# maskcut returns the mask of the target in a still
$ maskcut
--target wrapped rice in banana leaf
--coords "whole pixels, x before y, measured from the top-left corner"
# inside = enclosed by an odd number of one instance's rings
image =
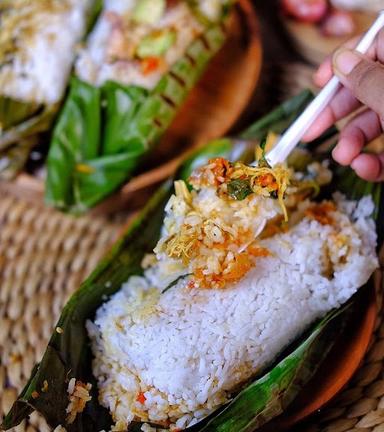
[[[175,189],[170,181],[163,185],[128,231],[65,307],[43,359],[1,426],[6,429],[12,428],[35,409],[42,413],[50,425],[61,431],[133,431],[246,432],[254,430],[283,411],[313,375],[330,350],[335,339],[351,321],[359,303],[357,289],[366,282],[377,265],[375,217],[379,234],[383,232],[380,187],[357,179],[351,171],[342,169],[343,182],[337,170],[331,171],[324,160],[314,160],[308,152],[288,166],[254,168],[245,163],[253,159],[253,149],[245,142],[222,139],[212,143],[183,164],[176,177]],[[284,105],[246,131],[245,136],[256,138],[269,130],[279,133],[308,102],[308,94],[303,94]],[[337,190],[356,193],[353,197],[329,194]],[[314,201],[315,182],[323,195]]]
[[[34,141],[25,140],[30,136],[48,129],[63,97],[75,57],[75,48],[84,36],[88,25],[99,7],[98,2],[91,0],[35,0],[27,2],[23,0],[2,0],[0,4],[0,173],[6,170],[7,176],[19,169]],[[15,150],[15,144],[23,139],[23,144]],[[13,158],[15,153],[19,155],[20,151],[24,157]]]
[[[189,91],[196,82],[210,58],[218,51],[225,39],[225,21],[229,8],[229,0],[211,1],[202,0],[190,2],[185,0],[106,0],[104,9],[77,60],[69,94],[54,131],[47,162],[46,201],[50,204],[67,211],[80,212],[94,205],[117,188],[135,170],[145,154],[150,151],[170,124]]]

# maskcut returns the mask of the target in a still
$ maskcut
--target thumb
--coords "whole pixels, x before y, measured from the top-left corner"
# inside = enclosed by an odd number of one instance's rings
[[[334,71],[344,86],[350,89],[356,98],[361,102],[366,105],[378,114],[380,119],[384,119],[384,66],[371,60],[365,56],[353,50],[342,48],[334,53],[333,62]]]

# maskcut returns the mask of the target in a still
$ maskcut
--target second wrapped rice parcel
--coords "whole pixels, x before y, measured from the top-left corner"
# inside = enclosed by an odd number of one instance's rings
[[[0,3],[0,177],[13,175],[22,167],[34,142],[32,136],[49,128],[65,92],[76,53],[76,47],[84,37],[88,27],[100,6],[99,1],[85,0],[35,0],[26,2],[22,0],[5,0]]]
[[[136,168],[141,159],[156,143],[170,124],[189,91],[196,82],[210,58],[216,53],[225,40],[225,22],[229,9],[229,2],[144,0],[139,1],[107,0],[102,13],[77,60],[69,95],[54,132],[48,159],[48,176],[46,184],[46,198],[49,203],[63,209],[79,212],[95,204],[118,187]]]

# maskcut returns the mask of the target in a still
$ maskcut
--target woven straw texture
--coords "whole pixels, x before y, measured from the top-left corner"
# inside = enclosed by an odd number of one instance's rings
[[[95,266],[108,247],[116,239],[121,228],[121,224],[100,218],[90,217],[75,218],[63,215],[55,211],[2,193],[0,201],[0,418],[7,411],[26,382],[35,363],[40,360],[56,321],[67,298]],[[28,422],[19,426],[16,431],[41,432],[50,430],[39,416],[34,414]]]

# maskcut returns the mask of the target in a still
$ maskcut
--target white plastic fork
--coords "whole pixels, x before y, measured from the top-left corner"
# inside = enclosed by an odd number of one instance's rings
[[[272,166],[284,162],[291,152],[300,141],[309,128],[314,122],[319,115],[327,106],[341,85],[337,77],[333,76],[330,80],[314,99],[292,125],[287,129],[273,149],[266,154],[266,161]],[[355,50],[363,54],[368,51],[378,33],[384,26],[384,10],[382,10],[375,21],[355,48]]]

